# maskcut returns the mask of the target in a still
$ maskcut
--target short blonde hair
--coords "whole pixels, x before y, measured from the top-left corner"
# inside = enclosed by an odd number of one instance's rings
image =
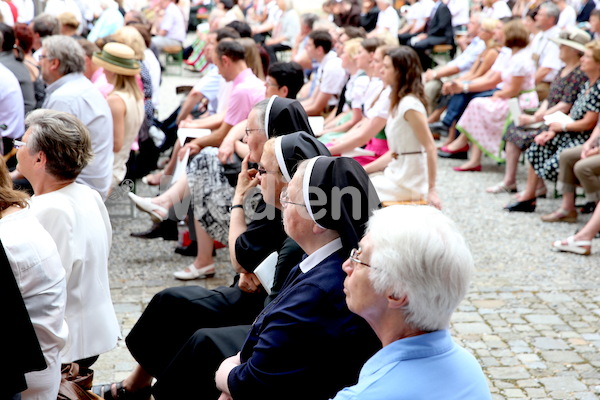
[[[348,40],[344,43],[344,53],[347,53],[349,57],[353,58],[358,52],[364,39],[360,38],[356,38]]]
[[[600,39],[596,39],[590,42],[589,42],[585,45],[586,49],[591,49],[594,60],[598,63],[600,63]]]
[[[488,31],[492,31],[496,29],[499,25],[501,22],[500,20],[493,18],[484,18],[481,20],[480,27]]]

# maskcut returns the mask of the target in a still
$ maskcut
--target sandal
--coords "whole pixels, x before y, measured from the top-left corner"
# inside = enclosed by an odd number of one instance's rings
[[[92,392],[106,400],[149,400],[151,393],[151,387],[149,386],[134,392],[130,392],[126,390],[123,386],[123,381],[120,382],[101,385],[97,385],[92,387]]]
[[[505,185],[504,182],[500,182],[499,184],[486,188],[486,193],[496,194],[508,192],[509,193],[516,193],[517,191],[517,187],[516,183],[514,183],[510,185]]]
[[[567,252],[582,255],[591,255],[591,241],[585,240],[575,241],[574,236],[571,236],[564,240],[555,241],[552,245],[552,250],[556,251]]]
[[[544,222],[576,222],[578,215],[576,210],[567,211],[561,208],[549,214],[541,216],[541,220]]]
[[[176,279],[183,280],[189,280],[209,278],[214,277],[216,273],[214,263],[197,269],[193,263],[191,265],[184,269],[173,274]]]

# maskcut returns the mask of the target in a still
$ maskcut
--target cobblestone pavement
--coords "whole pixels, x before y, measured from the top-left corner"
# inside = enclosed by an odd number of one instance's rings
[[[485,193],[484,188],[501,180],[503,168],[484,158],[482,173],[456,173],[450,168],[461,163],[456,160],[439,160],[438,190],[442,199],[445,212],[456,221],[469,241],[476,261],[477,272],[468,295],[454,315],[451,328],[456,339],[478,358],[488,379],[494,399],[600,399],[600,240],[594,240],[592,256],[586,257],[550,251],[550,242],[570,235],[590,217],[580,215],[578,223],[545,224],[538,217],[557,208],[561,200],[552,196],[538,201],[538,209],[534,214],[506,213],[501,207],[511,199],[508,194],[492,195]],[[188,265],[193,259],[174,254],[175,241],[131,239],[129,232],[147,229],[151,224],[149,216],[132,212],[125,197],[108,202],[114,232],[110,266],[110,274],[113,299],[125,337],[154,293],[168,286],[199,284],[210,288],[231,283],[232,271],[225,249],[217,250],[217,274],[214,278],[186,283],[173,279],[171,273]],[[122,380],[136,364],[121,341],[117,348],[101,356],[95,367],[95,384]],[[175,94],[175,86],[193,82],[191,73],[185,72],[183,77],[165,77],[162,87],[160,118],[164,117],[175,108],[180,99]],[[158,190],[139,183],[138,193],[153,195]],[[519,185],[525,186],[524,166],[520,166]]]

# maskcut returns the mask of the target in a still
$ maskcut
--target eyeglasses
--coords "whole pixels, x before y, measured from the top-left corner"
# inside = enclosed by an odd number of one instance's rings
[[[53,58],[47,55],[40,55],[39,58],[40,60],[45,59],[53,59]]]
[[[355,248],[351,250],[349,257],[350,261],[355,263],[363,265],[367,267],[371,268],[371,265],[367,264],[368,263],[363,262],[356,257],[361,253],[361,250],[359,249],[355,249]]]
[[[286,190],[283,190],[280,194],[280,202],[284,208],[288,204],[295,205],[299,206],[306,207],[306,205],[301,203],[297,203],[289,201],[289,197]]]
[[[245,135],[248,136],[251,132],[256,131],[264,131],[264,129],[263,128],[259,128],[251,129],[246,128],[245,131]]]
[[[27,143],[19,140],[14,139],[13,142],[13,144],[14,148],[19,149],[21,147],[26,146]]]
[[[264,175],[269,173],[274,174],[278,172],[279,171],[269,171],[267,170],[263,167],[262,166],[258,166],[257,171],[259,175]]]

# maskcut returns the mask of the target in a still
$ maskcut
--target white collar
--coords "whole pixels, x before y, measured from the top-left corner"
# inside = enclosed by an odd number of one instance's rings
[[[316,266],[332,254],[336,252],[342,248],[341,238],[337,238],[323,246],[301,261],[299,267],[303,273],[306,273]]]

